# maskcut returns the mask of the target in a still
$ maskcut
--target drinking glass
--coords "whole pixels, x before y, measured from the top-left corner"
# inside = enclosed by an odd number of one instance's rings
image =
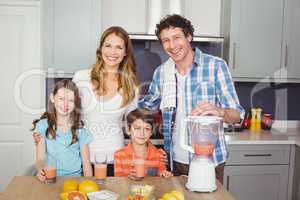
[[[94,173],[96,181],[99,184],[103,184],[107,175],[107,155],[104,153],[96,153],[94,159]]]
[[[45,159],[43,170],[44,170],[46,179],[45,182],[46,183],[50,184],[51,183],[55,183],[56,181],[56,170],[57,162],[55,158],[51,156],[47,156],[46,161]]]

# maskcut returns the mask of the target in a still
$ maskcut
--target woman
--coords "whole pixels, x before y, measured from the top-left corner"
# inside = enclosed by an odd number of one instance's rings
[[[99,47],[96,52],[96,62],[91,69],[82,70],[75,73],[73,80],[79,88],[82,101],[82,118],[86,127],[93,134],[93,141],[89,144],[90,152],[90,160],[94,164],[95,156],[99,154],[107,156],[108,168],[108,175],[113,175],[113,153],[124,146],[124,138],[122,128],[122,120],[124,115],[137,107],[138,92],[138,80],[136,74],[135,62],[133,56],[133,48],[127,32],[122,27],[109,27],[102,35]]]

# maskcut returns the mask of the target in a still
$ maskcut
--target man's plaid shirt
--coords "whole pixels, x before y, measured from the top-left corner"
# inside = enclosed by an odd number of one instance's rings
[[[187,75],[185,82],[185,113],[189,114],[196,105],[201,101],[205,101],[217,106],[224,108],[233,108],[239,112],[242,120],[244,114],[244,110],[240,104],[237,96],[233,82],[226,63],[223,59],[203,53],[197,48],[195,48],[194,62],[191,69]],[[147,95],[139,101],[139,107],[147,108],[151,110],[158,110],[161,102],[161,87],[162,89],[161,80],[161,65],[155,71]],[[172,133],[176,116],[176,107],[172,108],[173,107],[162,110],[163,123],[164,147],[165,150],[169,155],[172,162]],[[219,139],[218,139],[213,157],[216,165],[225,162],[228,155],[227,149],[224,137],[224,133]],[[176,74],[170,74],[170,76],[176,76]]]

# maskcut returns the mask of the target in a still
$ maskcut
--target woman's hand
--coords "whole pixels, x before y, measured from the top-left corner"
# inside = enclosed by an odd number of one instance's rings
[[[44,182],[45,182],[46,179],[45,172],[43,169],[42,169],[38,170],[38,171],[37,175],[36,175],[39,181]]]
[[[165,170],[163,171],[159,174],[160,177],[164,177],[167,178],[173,176],[172,172]]]
[[[34,142],[36,145],[40,143],[41,141],[42,143],[42,137],[39,133],[35,132],[32,133],[34,134],[32,134]]]

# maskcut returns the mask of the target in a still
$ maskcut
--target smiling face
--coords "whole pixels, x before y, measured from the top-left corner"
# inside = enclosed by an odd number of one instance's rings
[[[124,40],[121,37],[117,36],[114,32],[106,37],[101,48],[102,56],[104,63],[104,67],[109,70],[110,69],[114,68],[118,68],[120,64],[126,55],[126,49]]]
[[[131,142],[134,144],[142,145],[147,143],[149,140],[152,134],[152,128],[151,124],[147,123],[140,119],[136,119],[131,125],[130,129],[129,130],[129,134],[131,138]]]
[[[181,28],[175,27],[168,27],[170,28],[163,29],[160,33],[160,39],[164,49],[167,54],[173,59],[175,63],[182,62],[186,59],[188,54],[192,52],[192,48],[190,42],[192,41],[192,37],[191,35],[185,36],[184,33]]]
[[[56,94],[55,95],[51,94],[50,99],[53,104],[58,115],[64,116],[68,116],[73,111],[75,107],[74,96],[74,92],[69,89],[65,88],[62,88],[58,89]]]

